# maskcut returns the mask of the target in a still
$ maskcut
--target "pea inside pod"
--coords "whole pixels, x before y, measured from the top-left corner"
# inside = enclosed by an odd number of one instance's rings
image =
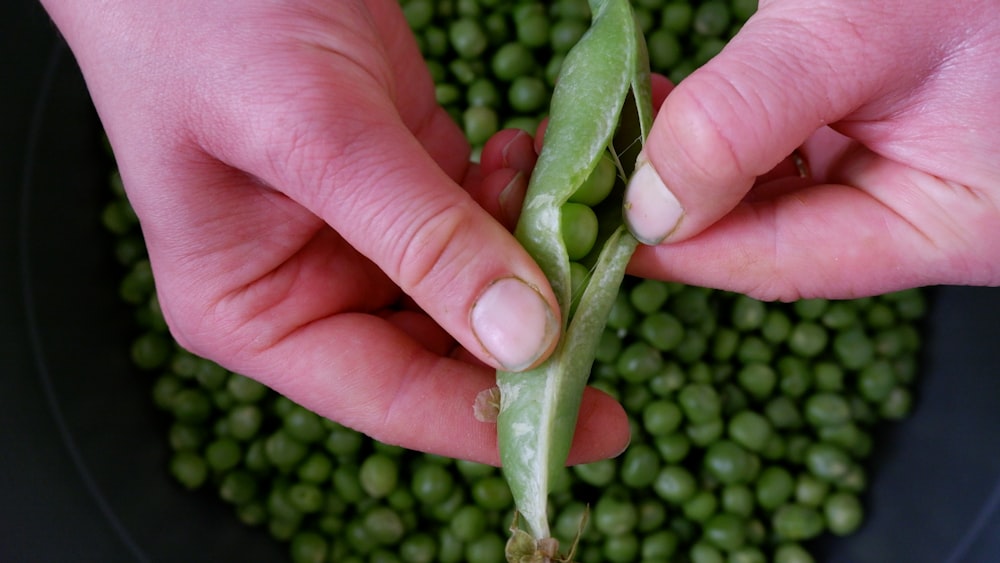
[[[525,372],[497,372],[500,401],[497,427],[501,461],[524,530],[515,525],[506,551],[508,561],[547,561],[564,559],[548,524],[548,493],[566,463],[581,400],[595,353],[630,258],[637,244],[623,224],[620,192],[616,197],[614,187],[628,176],[652,122],[648,60],[642,34],[628,0],[591,0],[592,25],[564,59],[554,91],[542,150],[531,179],[515,235],[544,271],[558,298],[562,314],[562,337],[553,355],[539,367]],[[566,238],[566,217],[573,213],[585,214],[580,207],[596,217],[596,234],[587,234],[585,244]],[[574,261],[581,261],[588,273],[583,280]]]

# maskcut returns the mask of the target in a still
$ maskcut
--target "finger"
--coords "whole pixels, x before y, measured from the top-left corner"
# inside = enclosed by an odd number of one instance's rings
[[[266,380],[268,385],[318,414],[332,418],[380,441],[422,451],[497,465],[499,461],[495,425],[475,420],[473,408],[478,393],[495,385],[493,370],[442,357],[428,350],[389,322],[371,315],[348,314],[327,318],[302,327],[271,348],[251,366],[232,366],[256,369],[270,362],[283,366]],[[614,456],[627,445],[629,438],[627,417],[621,407],[606,394],[589,389],[584,398],[571,457],[574,464]]]
[[[482,178],[478,181],[466,185],[466,189],[479,205],[509,230],[513,231],[519,217],[531,172],[537,159],[531,136],[523,130],[508,129],[497,133],[485,144],[481,156],[479,173]]]
[[[322,170],[296,171],[281,183],[375,263],[461,344],[495,367],[511,370],[527,369],[545,358],[552,349],[559,335],[558,307],[543,273],[505,228],[497,222],[435,165],[409,131],[397,125],[368,127],[369,143],[361,143],[350,169]],[[303,185],[294,183],[294,177],[311,179]]]
[[[946,283],[992,284],[997,281],[994,267],[1000,252],[984,241],[996,240],[1000,233],[995,210],[980,193],[908,168],[857,146],[838,167],[842,174],[830,179],[844,182],[798,187],[775,197],[744,202],[697,237],[673,244],[639,248],[629,270],[636,275],[662,278],[745,293],[761,299],[787,301],[805,297],[852,298],[912,287]]]
[[[892,54],[913,38],[899,31],[886,32],[870,14],[853,13],[861,7],[851,3],[816,6],[777,1],[764,4],[718,56],[690,75],[667,96],[656,119],[644,151],[644,165],[637,171],[627,190],[627,220],[634,234],[644,243],[676,242],[695,235],[733,209],[751,187],[756,177],[775,167],[819,128],[860,110],[868,100],[914,83],[923,55],[914,56],[901,66]]]

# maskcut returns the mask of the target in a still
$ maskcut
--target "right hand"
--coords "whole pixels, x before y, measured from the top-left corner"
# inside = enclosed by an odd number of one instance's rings
[[[678,85],[661,107],[644,150],[651,167],[631,182],[628,197],[636,203],[627,215],[636,235],[649,244],[636,251],[630,273],[736,291],[764,299],[792,300],[804,297],[850,298],[910,287],[944,283],[981,285],[1000,284],[1000,114],[995,103],[1000,97],[1000,23],[992,0],[770,0],[761,0],[759,10],[721,53]],[[796,149],[812,168],[808,177],[770,172],[788,165],[787,157]]]

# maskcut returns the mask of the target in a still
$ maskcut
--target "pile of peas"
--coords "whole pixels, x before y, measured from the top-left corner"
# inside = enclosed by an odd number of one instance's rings
[[[701,563],[810,563],[809,541],[824,534],[847,535],[861,526],[869,458],[877,425],[906,418],[912,406],[925,297],[918,289],[851,301],[804,300],[789,304],[765,303],[741,295],[678,284],[626,278],[596,354],[591,383],[621,400],[630,416],[633,443],[621,457],[565,469],[551,496],[553,534],[567,547],[581,533],[575,560],[586,562],[685,561]],[[117,173],[112,173],[112,198],[103,211],[102,221],[116,237],[114,253],[124,269],[119,295],[133,308],[139,333],[130,350],[135,365],[153,374],[152,401],[169,419],[170,471],[185,490],[212,490],[233,507],[236,517],[286,543],[293,562],[501,562],[514,508],[509,489],[497,468],[414,452],[382,444],[311,412],[250,379],[186,352],[171,339],[158,306],[145,247]],[[561,58],[587,28],[590,14],[585,1],[403,0],[402,4],[437,83],[437,96],[477,147],[501,126],[533,129],[544,113]],[[647,37],[653,69],[678,80],[714,55],[756,7],[752,0],[633,1]]]

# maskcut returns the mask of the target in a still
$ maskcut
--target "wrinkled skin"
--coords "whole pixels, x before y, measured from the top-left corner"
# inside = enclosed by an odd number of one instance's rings
[[[995,12],[996,4],[988,0],[941,2],[934,0],[761,0],[759,10],[721,54],[685,80],[670,94],[658,115],[646,147],[649,159],[684,211],[680,222],[663,244],[641,248],[633,260],[631,273],[744,292],[763,299],[792,300],[801,297],[847,298],[930,284],[1000,285],[1000,113],[994,105],[1000,93],[1000,18],[985,16]],[[796,179],[787,166],[768,172],[798,147],[811,167],[812,177]]]
[[[44,0],[80,63],[118,158],[128,192],[141,218],[165,315],[182,345],[253,377],[315,411],[388,442],[442,454],[497,463],[495,431],[474,420],[471,406],[499,363],[472,330],[470,309],[494,280],[515,276],[533,287],[552,311],[558,310],[545,280],[509,234],[535,153],[528,135],[505,132],[493,139],[478,169],[467,164],[468,146],[434,101],[431,85],[394,0],[266,3],[107,1],[97,5]],[[722,53],[672,91],[659,79],[662,105],[647,145],[647,158],[682,208],[681,220],[663,244],[639,248],[630,269],[635,274],[745,292],[763,299],[862,296],[921,284],[1000,284],[1000,158],[1000,115],[993,102],[1000,91],[1000,23],[991,0],[760,0],[760,10]],[[625,414],[608,396],[587,393],[571,462],[619,453],[629,439]],[[796,150],[810,163],[811,175],[801,179],[787,156]],[[516,357],[541,360],[550,350],[540,349]]]
[[[472,308],[494,281],[513,277],[524,281],[536,311],[546,309],[558,319],[558,305],[540,270],[509,233],[533,159],[530,135],[508,135],[490,146],[483,167],[469,165],[469,148],[460,130],[435,102],[433,84],[395,0],[335,2],[312,0],[226,2],[197,0],[170,2],[108,0],[97,4],[47,0],[46,7],[76,55],[113,148],[130,198],[141,221],[165,317],[178,343],[235,371],[251,376],[316,412],[389,443],[455,457],[498,463],[495,429],[472,418],[476,393],[493,385],[494,369],[503,364],[477,333]],[[629,439],[623,410],[604,393],[590,392],[581,417],[581,437],[570,460],[578,462],[617,454]],[[549,353],[556,340],[516,339],[530,319],[517,315],[497,328],[499,347],[528,346],[512,358],[536,364]],[[509,144],[528,147],[527,161],[507,157]],[[499,194],[512,183],[514,199]]]

